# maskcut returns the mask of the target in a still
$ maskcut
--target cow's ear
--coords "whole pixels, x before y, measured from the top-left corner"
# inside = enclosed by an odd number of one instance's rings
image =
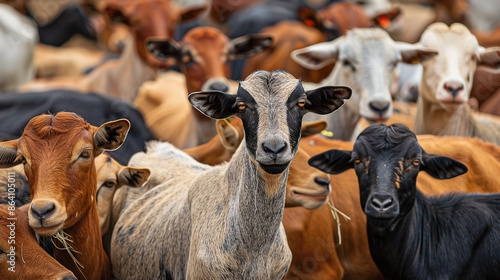
[[[401,54],[401,61],[405,63],[412,64],[416,64],[421,63],[426,60],[429,59],[438,54],[438,51],[436,50],[423,47],[418,44],[410,44],[402,42],[396,42],[396,45],[399,50]]]
[[[138,188],[143,186],[147,182],[149,178],[151,173],[150,169],[146,168],[139,168],[127,166],[123,168],[118,172],[117,177],[118,181],[116,185],[120,187],[123,186],[129,186],[134,188]]]
[[[290,55],[294,61],[305,68],[313,70],[317,70],[322,68],[337,61],[339,53],[339,44],[343,41],[343,37],[339,37],[339,38],[329,42],[324,42],[309,46],[305,48],[299,49],[292,51]]]
[[[151,53],[154,57],[160,60],[164,60],[172,58],[176,60],[182,60],[182,56],[179,44],[175,41],[171,39],[155,39],[154,38],[146,40],[146,47]]]
[[[352,151],[346,151],[333,149],[314,156],[309,159],[308,164],[324,172],[331,174],[338,174],[343,172],[349,169],[354,167],[354,163],[351,159]]]
[[[252,56],[261,52],[268,48],[272,45],[273,37],[260,34],[253,34],[249,35],[242,36],[234,39],[230,43],[232,47],[228,55],[228,60],[232,60],[238,58],[246,58]]]
[[[309,122],[303,121],[301,129],[301,135],[302,137],[306,137],[314,135],[320,133],[327,128],[327,124],[328,124],[326,120],[319,120],[315,121],[311,121]]]
[[[0,142],[0,168],[6,168],[14,166],[21,163],[21,161],[18,157],[17,154],[17,150],[18,138],[13,140],[2,142]]]
[[[102,152],[106,150],[110,151],[118,149],[124,142],[130,128],[130,122],[126,119],[118,119],[120,120],[111,121],[103,124],[95,131],[94,136],[94,146],[98,153],[96,156]]]
[[[307,112],[312,112],[318,114],[328,114],[338,109],[344,104],[344,100],[351,98],[352,91],[349,87],[337,86],[326,86],[311,90],[306,92],[307,97],[306,108]]]
[[[467,173],[468,169],[464,164],[451,158],[444,156],[429,154],[423,152],[422,156],[422,160],[420,166],[420,171],[424,171],[433,177],[437,179],[449,179]]]
[[[194,92],[188,95],[188,99],[192,106],[208,117],[216,119],[224,119],[232,116],[238,113],[238,109],[236,106],[236,95],[231,94],[227,94],[223,92],[219,91],[205,91],[203,92]]]

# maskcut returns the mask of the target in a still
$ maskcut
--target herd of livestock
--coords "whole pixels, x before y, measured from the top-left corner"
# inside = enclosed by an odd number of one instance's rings
[[[247,1],[101,0],[56,1],[0,0],[0,279],[124,279],[312,279],[500,279],[500,177],[495,173],[500,171],[500,15],[492,23],[487,10],[500,9],[495,0],[428,0],[391,3],[384,1]]]

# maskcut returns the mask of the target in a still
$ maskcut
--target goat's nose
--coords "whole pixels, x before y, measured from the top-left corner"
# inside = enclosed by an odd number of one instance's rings
[[[373,197],[371,201],[372,206],[378,211],[380,212],[384,212],[391,208],[394,205],[392,197],[386,196],[375,196],[377,197]]]
[[[266,142],[262,144],[263,150],[274,159],[276,159],[279,154],[285,151],[287,144],[284,142],[279,142],[269,141],[271,142]]]
[[[224,92],[228,92],[229,90],[229,88],[227,84],[221,81],[215,81],[209,85],[209,90],[216,90]]]
[[[444,84],[444,89],[450,93],[453,97],[456,97],[460,91],[464,89],[464,85],[462,83],[458,82],[448,82]]]
[[[316,183],[321,186],[328,190],[330,189],[330,180],[326,178],[321,177],[317,177],[314,179],[315,183]]]
[[[380,114],[381,114],[388,110],[390,106],[390,102],[384,101],[373,101],[369,103],[369,107],[374,111]]]
[[[53,203],[49,203],[45,205],[41,207],[40,207],[35,204],[32,204],[31,206],[31,210],[33,214],[34,217],[40,220],[49,218],[54,212],[55,208],[55,204]]]

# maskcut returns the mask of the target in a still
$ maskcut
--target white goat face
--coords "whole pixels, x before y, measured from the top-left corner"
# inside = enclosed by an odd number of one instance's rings
[[[292,58],[298,63],[307,68],[318,69],[329,63],[337,61],[331,75],[321,83],[329,85],[333,84],[347,86],[353,90],[354,94],[351,99],[346,105],[353,114],[360,116],[371,122],[384,122],[392,116],[393,109],[392,102],[391,87],[395,75],[396,67],[399,62],[416,63],[436,54],[436,52],[419,46],[400,42],[394,42],[384,30],[377,28],[360,28],[351,30],[344,36],[332,41],[314,45],[292,52]]]
[[[422,95],[423,98],[432,103],[438,104],[443,108],[447,110],[454,110],[468,101],[471,88],[473,75],[476,69],[478,54],[480,50],[477,40],[463,24],[454,24],[449,27],[442,23],[437,23],[428,27],[421,37],[421,44],[426,47],[433,48],[439,51],[438,55],[423,64],[423,73],[422,82],[426,84],[428,91],[423,91],[427,96]]]

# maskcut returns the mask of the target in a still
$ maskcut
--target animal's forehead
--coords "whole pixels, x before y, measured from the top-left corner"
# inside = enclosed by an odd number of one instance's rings
[[[351,58],[356,58],[363,60],[373,58],[384,58],[390,56],[396,56],[397,54],[394,42],[390,38],[385,32],[375,32],[371,33],[363,32],[364,33],[359,32],[346,35],[344,42],[340,50],[340,59]]]
[[[452,48],[466,52],[475,52],[479,46],[477,39],[466,29],[460,28],[455,28],[451,29],[442,27],[432,28],[424,32],[421,39],[421,43],[423,46],[432,48],[440,50],[444,50]]]
[[[300,83],[300,81],[287,72],[279,71],[268,72],[262,71],[255,72],[244,81],[240,82],[240,87],[237,93],[238,97],[246,99],[250,97],[257,103],[264,102],[269,102],[269,100],[281,100],[283,103],[287,101],[291,94],[300,95],[306,93]]]
[[[420,153],[421,148],[414,134],[399,127],[393,128],[394,127],[382,128],[378,127],[369,131],[365,130],[362,134],[360,134],[353,147],[353,151],[359,154],[368,155],[387,153],[393,156]]]

